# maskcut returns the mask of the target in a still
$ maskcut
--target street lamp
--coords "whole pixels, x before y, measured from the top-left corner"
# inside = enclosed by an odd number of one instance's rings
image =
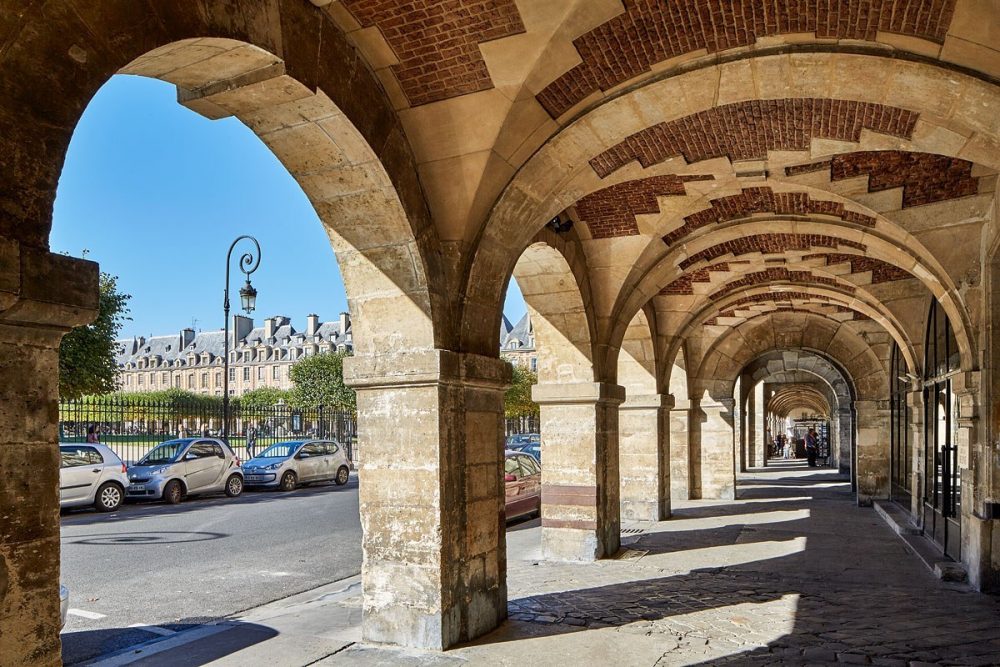
[[[250,282],[249,276],[258,268],[261,257],[259,242],[252,236],[242,235],[235,239],[231,245],[227,254],[225,280],[224,311],[225,326],[224,343],[223,412],[223,438],[228,444],[230,416],[229,383],[229,352],[230,278],[231,256],[236,244],[245,239],[249,240],[255,245],[256,255],[252,252],[246,252],[240,257],[239,264],[240,270],[245,274],[246,280],[245,284],[239,291],[242,309],[248,314],[255,310],[257,292]]]

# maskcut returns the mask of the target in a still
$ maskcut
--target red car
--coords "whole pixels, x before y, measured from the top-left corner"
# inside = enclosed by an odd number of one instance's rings
[[[530,455],[518,451],[506,450],[505,455],[505,480],[506,516],[507,520],[533,514],[540,514],[541,468],[539,463]]]

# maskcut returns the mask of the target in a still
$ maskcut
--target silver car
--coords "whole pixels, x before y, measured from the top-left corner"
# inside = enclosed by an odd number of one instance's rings
[[[125,497],[125,491],[129,483],[126,473],[126,467],[118,456],[106,446],[98,443],[60,443],[61,466],[60,471],[60,506],[64,508],[93,505],[98,511],[109,512],[117,510]]]
[[[230,497],[239,496],[243,490],[243,475],[238,458],[229,446],[221,440],[213,438],[183,438],[162,443],[151,450],[138,462],[128,469],[129,484],[126,497],[138,499],[161,499],[171,504],[179,503],[185,496],[224,491]]]
[[[265,487],[277,487],[286,491],[293,490],[300,484],[333,480],[338,485],[346,484],[349,480],[351,463],[342,447],[335,442],[324,440],[303,440],[277,443],[269,447],[244,465],[245,481],[248,486]]]

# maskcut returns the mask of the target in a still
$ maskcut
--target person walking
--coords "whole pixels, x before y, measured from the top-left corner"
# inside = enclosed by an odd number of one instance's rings
[[[86,443],[100,443],[100,434],[99,429],[96,425],[92,424],[88,426],[87,430]]]
[[[813,428],[810,428],[805,437],[805,445],[807,457],[807,463],[809,467],[816,467],[816,461],[818,450],[817,434]]]

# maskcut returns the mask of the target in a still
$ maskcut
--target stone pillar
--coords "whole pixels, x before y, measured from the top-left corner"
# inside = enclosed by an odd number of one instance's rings
[[[922,526],[922,507],[924,492],[925,439],[924,426],[924,405],[922,388],[907,392],[906,398],[909,411],[910,445],[912,453],[911,490],[911,505],[910,509],[916,523]]]
[[[503,472],[503,390],[510,380],[510,366],[499,359],[432,350],[405,354],[345,359],[345,376],[358,393],[359,441],[365,457],[359,471],[361,520],[363,529],[363,637],[366,641],[440,650],[477,637],[497,627],[506,617],[506,558]]]
[[[643,396],[629,396],[619,409],[619,442],[621,477],[621,517],[628,520],[657,521],[670,518],[670,451],[668,415],[671,402],[670,397],[661,395]]]
[[[766,440],[764,397],[763,383],[757,383],[750,390],[748,395],[747,422],[747,468],[760,468],[766,465],[768,444]]]
[[[698,483],[693,485],[692,494],[693,498],[735,500],[735,465],[734,452],[733,399],[723,399],[718,401],[702,401],[694,411],[693,421],[697,424],[697,438],[692,437],[692,467]]]
[[[14,665],[61,665],[59,585],[60,581],[60,549],[58,417],[58,349],[62,337],[71,327],[89,322],[96,314],[98,290],[97,264],[22,246],[18,242],[0,238],[0,425],[0,468],[3,478],[0,488],[0,663]]]
[[[858,426],[857,431],[856,458],[857,500],[860,505],[870,505],[874,499],[884,499],[889,497],[889,459],[890,455],[889,436],[889,417],[888,402],[883,400],[859,400],[855,403]]]
[[[850,405],[839,407],[835,417],[838,423],[838,437],[836,443],[836,450],[835,465],[840,473],[847,475],[851,473],[852,459],[852,442],[854,435],[852,415],[852,409]]]
[[[554,560],[589,561],[614,555],[620,547],[619,491],[618,410],[624,399],[624,388],[604,383],[565,383],[561,384],[537,384],[533,389],[533,399],[540,407],[544,453],[542,496],[542,545],[545,558]]]
[[[669,427],[670,461],[669,471],[670,479],[670,497],[672,501],[691,499],[690,440],[690,420],[691,416],[690,401],[684,400],[679,402],[675,399],[669,413]]]

